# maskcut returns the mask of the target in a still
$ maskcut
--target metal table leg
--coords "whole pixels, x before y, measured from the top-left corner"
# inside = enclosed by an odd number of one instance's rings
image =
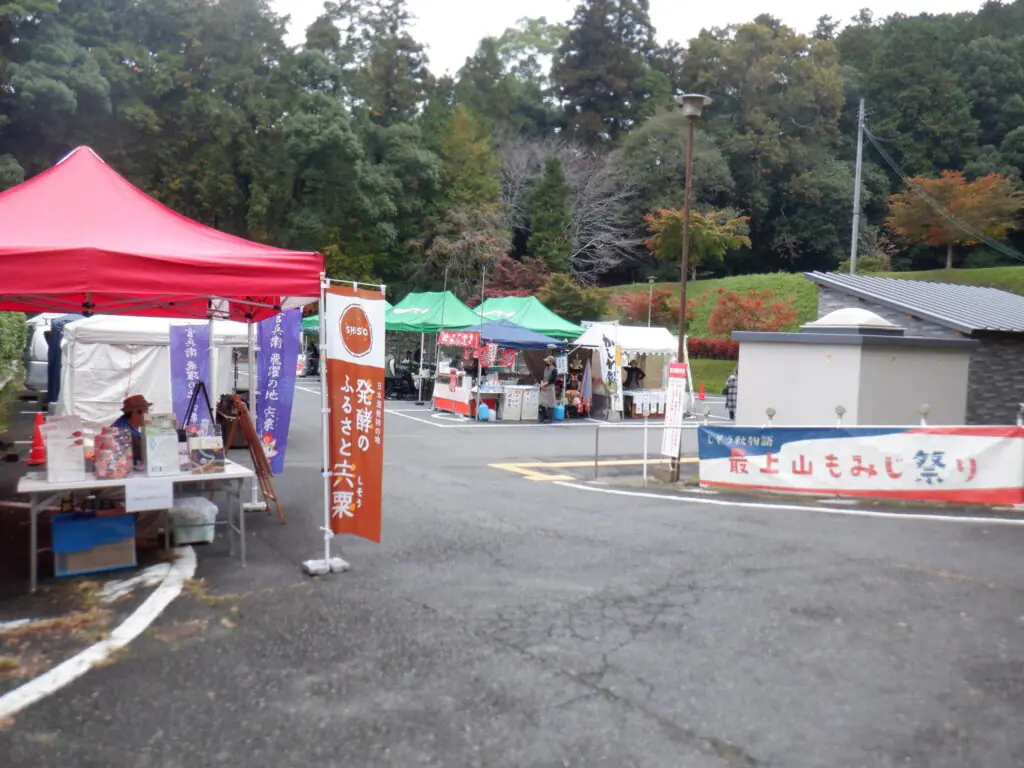
[[[227,519],[229,546],[229,555],[233,557],[235,552],[234,539],[234,535],[237,530],[234,520],[236,505],[236,501],[238,497],[238,491],[236,483],[230,482],[226,489],[227,503]]]
[[[242,491],[244,484],[242,480],[238,480],[236,486],[236,492],[238,507],[237,506],[240,519],[240,531],[239,533],[241,542],[240,549],[242,567],[246,566],[246,532],[245,512],[244,505],[242,501]]]
[[[40,494],[31,494],[30,518],[30,591],[34,593],[37,589],[38,575],[38,519],[41,498]]]
[[[36,592],[38,584],[38,520],[40,513],[52,503],[61,498],[61,493],[48,494],[40,493],[31,493],[30,498],[30,592]]]

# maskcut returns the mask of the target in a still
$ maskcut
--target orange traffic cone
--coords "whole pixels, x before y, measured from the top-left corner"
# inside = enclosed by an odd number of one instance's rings
[[[705,386],[703,381],[700,381],[699,387],[698,400],[703,401],[705,400]]]
[[[28,466],[38,466],[46,463],[46,452],[44,440],[42,436],[40,428],[44,421],[44,417],[42,413],[38,413],[36,416],[33,440],[30,455],[26,463]]]

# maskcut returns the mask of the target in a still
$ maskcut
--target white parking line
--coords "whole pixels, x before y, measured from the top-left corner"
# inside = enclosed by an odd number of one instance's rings
[[[736,501],[709,498],[696,495],[707,491],[693,492],[692,496],[672,495],[602,488],[571,482],[556,481],[551,484],[584,491],[637,498],[655,499],[661,501],[756,509],[799,511],[820,513],[834,515],[915,521],[952,522],[960,523],[1015,526],[1024,526],[1024,519],[997,518],[964,516],[885,512],[781,503]]]
[[[161,585],[123,622],[105,639],[87,648],[78,654],[41,675],[0,697],[0,719],[11,717],[26,708],[63,688],[86,673],[95,666],[107,660],[116,651],[126,646],[144,631],[182,591],[185,582],[193,576],[196,568],[196,556],[191,546],[174,550],[177,555]]]

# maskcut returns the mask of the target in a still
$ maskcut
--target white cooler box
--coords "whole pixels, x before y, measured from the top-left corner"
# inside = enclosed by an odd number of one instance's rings
[[[169,511],[173,536],[176,545],[207,543],[213,543],[215,536],[215,523],[218,511],[217,505],[208,499],[200,497],[183,497],[175,500],[174,505]]]

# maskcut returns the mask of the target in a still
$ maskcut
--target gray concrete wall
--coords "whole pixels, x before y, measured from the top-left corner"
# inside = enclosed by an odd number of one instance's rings
[[[929,423],[935,425],[960,425],[965,423],[971,349],[953,350],[919,348],[870,346],[863,349],[861,358],[860,383],[859,423],[866,425],[913,425],[919,423],[921,405],[926,403],[930,406]]]
[[[1024,335],[996,336],[982,333],[968,337],[980,341],[979,347],[972,352],[968,383],[968,399],[966,411],[966,424],[1015,424],[1019,402],[1024,400]],[[906,329],[907,334],[944,338],[962,338],[957,332],[933,322],[910,317],[904,313],[827,288],[819,287],[818,313],[819,317],[841,308],[856,307],[867,309]]]
[[[761,342],[743,341],[740,345],[738,379],[736,425],[741,426],[762,426],[768,421],[765,412],[769,406],[776,410],[774,426],[830,426],[836,423],[835,407],[842,404],[847,410],[843,422],[857,424],[859,372],[861,350],[860,346]]]

